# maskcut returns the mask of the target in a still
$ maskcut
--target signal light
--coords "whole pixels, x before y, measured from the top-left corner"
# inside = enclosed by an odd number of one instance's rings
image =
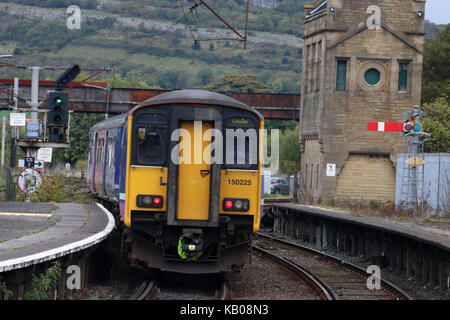
[[[47,118],[48,126],[66,126],[68,123],[68,116],[69,110],[68,106],[69,98],[68,93],[58,92],[50,92],[48,98],[48,111]]]
[[[417,123],[413,126],[413,130],[416,132],[420,132],[422,129],[422,125],[418,123]]]
[[[163,204],[163,197],[158,195],[138,195],[136,200],[136,204],[138,207],[149,208],[162,208]]]
[[[75,79],[81,71],[79,65],[74,65],[66,70],[55,82],[55,90],[60,91],[65,89],[71,81]]]
[[[422,125],[419,123],[418,122],[416,116],[411,116],[408,120],[407,119],[403,125],[403,129],[405,134],[413,132],[420,132],[422,129]]]
[[[50,92],[48,96],[48,105],[47,122],[47,126],[49,129],[49,141],[61,142],[65,142],[65,129],[68,125],[69,115],[69,107],[68,109],[69,101],[69,97],[68,93],[60,92]]]
[[[404,124],[403,127],[404,131],[407,132],[411,132],[409,131],[413,130],[413,125],[412,125],[408,122]]]
[[[226,211],[238,211],[245,212],[249,210],[249,201],[250,200],[246,199],[224,198],[223,202],[223,210]]]

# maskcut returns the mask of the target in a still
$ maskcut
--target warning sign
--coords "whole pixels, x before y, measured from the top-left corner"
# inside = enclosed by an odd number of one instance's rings
[[[21,171],[17,178],[17,184],[20,190],[25,193],[30,194],[34,193],[37,189],[42,183],[42,178],[39,172],[31,168]]]

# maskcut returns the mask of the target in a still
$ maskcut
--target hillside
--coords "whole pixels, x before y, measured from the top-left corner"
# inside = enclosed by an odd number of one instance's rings
[[[251,0],[247,50],[242,42],[229,40],[203,41],[216,38],[236,38],[235,34],[201,4],[188,14],[196,2],[192,0],[18,0],[2,0],[0,4],[0,54],[12,53],[15,57],[8,62],[26,66],[64,67],[76,63],[85,68],[110,68],[112,72],[100,74],[95,80],[108,79],[111,86],[154,87],[168,89],[203,86],[230,74],[253,74],[273,92],[300,93],[303,22],[304,18],[303,5],[308,0]],[[234,27],[244,34],[246,0],[207,0],[209,4]],[[81,30],[68,30],[66,26],[66,8],[72,4],[78,4],[82,9]],[[22,69],[3,68],[1,77],[14,77],[30,78],[30,71]],[[433,37],[444,27],[426,23],[427,38]],[[43,70],[41,79],[55,79],[59,73]]]
[[[121,78],[143,86],[159,87],[169,89],[205,85],[228,74],[254,74],[274,92],[300,92],[300,81],[302,48],[303,0],[286,0],[282,1],[264,0],[254,0],[250,8],[248,45],[245,50],[241,41],[195,41],[216,38],[236,38],[235,34],[202,5],[183,19],[183,9],[186,14],[195,2],[174,0],[128,1],[109,0],[99,1],[73,0],[69,4],[78,4],[82,9],[81,30],[68,30],[65,25],[68,1],[42,0],[0,1],[0,53],[12,53],[16,56],[8,61],[16,64],[58,67],[77,63],[84,67],[110,67],[113,72],[99,76],[104,78],[119,74]],[[245,1],[240,0],[232,1],[208,0],[209,4],[243,34],[245,22]],[[2,77],[29,77],[29,71],[6,68],[2,70]],[[41,78],[53,79],[58,75],[46,70]]]

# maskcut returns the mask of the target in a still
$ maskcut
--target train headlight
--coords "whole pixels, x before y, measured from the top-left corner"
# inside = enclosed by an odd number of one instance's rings
[[[249,210],[249,201],[250,200],[246,199],[224,198],[223,202],[223,210],[226,211],[238,211],[245,212]]]
[[[149,205],[153,202],[151,196],[144,196],[142,199],[142,203],[145,205]]]
[[[138,195],[137,198],[136,203],[138,207],[149,208],[162,208],[163,204],[163,197],[159,195]]]

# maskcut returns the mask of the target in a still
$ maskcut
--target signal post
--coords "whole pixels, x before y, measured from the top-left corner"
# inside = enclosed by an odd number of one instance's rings
[[[423,200],[422,196],[418,194],[418,175],[417,168],[425,163],[424,162],[423,158],[418,157],[420,145],[423,151],[423,144],[431,134],[422,131],[422,126],[419,121],[424,115],[419,106],[415,106],[413,111],[403,112],[410,115],[408,119],[403,123],[395,122],[367,122],[367,131],[380,131],[401,132],[408,140],[409,157],[406,162],[408,165],[409,170],[408,175],[408,181],[402,183],[407,183],[408,202],[410,206],[416,214],[419,206]]]
[[[19,113],[31,112],[31,121],[28,123],[21,123],[17,125],[26,127],[25,136],[16,135],[12,138],[17,139],[17,146],[21,147],[26,153],[29,163],[35,163],[35,160],[43,160],[36,157],[37,151],[41,148],[66,148],[70,147],[69,137],[70,123],[69,98],[69,94],[63,91],[74,78],[80,73],[80,69],[78,65],[74,65],[63,73],[55,82],[55,91],[49,92],[47,96],[48,107],[47,110],[39,110],[38,92],[39,86],[39,67],[32,67],[33,72],[32,77],[32,90],[30,103],[31,108],[15,108],[10,117],[21,115]],[[41,179],[36,179],[35,175],[40,173],[34,168],[28,167],[18,175],[23,181],[29,181],[38,183]],[[32,185],[30,190],[21,188],[25,193],[32,193],[37,189],[38,185]],[[42,122],[39,121],[38,112],[44,112]],[[10,195],[9,199],[14,200],[14,196]],[[15,150],[12,151],[15,156]],[[13,180],[9,183],[15,183]]]

